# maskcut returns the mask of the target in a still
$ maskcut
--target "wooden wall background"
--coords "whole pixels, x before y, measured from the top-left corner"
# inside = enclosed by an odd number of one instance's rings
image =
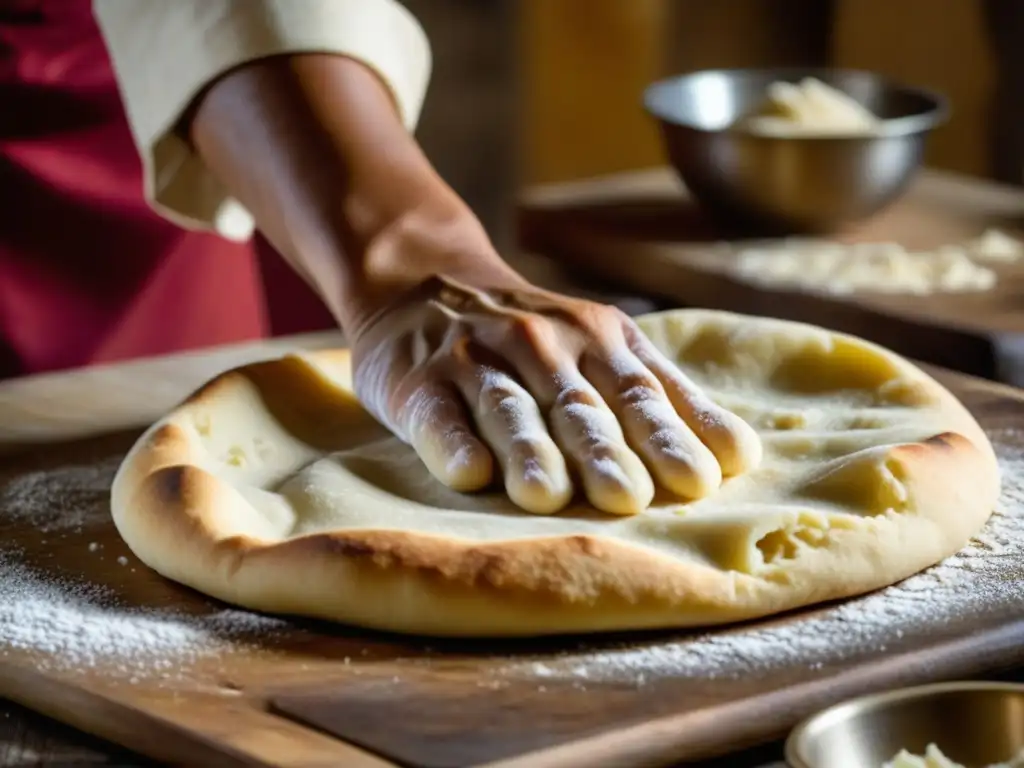
[[[997,85],[993,49],[986,25],[985,8],[999,12],[1007,41],[1000,56],[1024,60],[1024,36],[1024,0],[611,0],[519,0],[516,50],[520,89],[521,182],[552,182],[654,165],[662,161],[657,134],[639,105],[644,84],[668,73],[715,66],[750,66],[825,62],[880,71],[909,82],[939,88],[952,99],[954,118],[931,142],[928,160],[931,165],[979,175],[998,175],[1020,181],[1020,163],[1012,147],[1021,144],[1011,136],[1024,132],[1024,122],[1001,132],[1010,136],[1002,152],[1002,170],[993,159]],[[1024,112],[1018,77],[1001,89],[1003,111]]]

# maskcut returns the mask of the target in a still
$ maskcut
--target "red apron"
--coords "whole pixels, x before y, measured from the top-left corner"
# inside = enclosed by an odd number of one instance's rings
[[[143,200],[141,164],[132,141],[103,39],[92,16],[90,0],[0,0],[0,378],[328,327],[333,323],[324,306],[263,240],[239,245],[210,234],[184,231],[155,215]]]

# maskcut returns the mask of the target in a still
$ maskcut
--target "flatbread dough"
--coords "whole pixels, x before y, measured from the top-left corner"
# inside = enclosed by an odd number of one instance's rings
[[[797,83],[778,81],[768,87],[765,101],[754,114],[740,121],[739,128],[754,134],[779,138],[838,136],[843,137],[861,137],[876,135],[884,124],[874,114],[849,95],[814,78],[805,78]]]
[[[961,764],[956,762],[947,757],[935,744],[931,743],[927,746],[924,755],[917,755],[904,750],[899,753],[889,762],[884,764],[881,768],[966,768]],[[1021,750],[1015,757],[1003,763],[991,764],[987,768],[1022,768],[1024,764],[1024,750]]]
[[[996,502],[1000,482],[993,450],[976,421],[950,393],[912,364],[875,345],[808,325],[701,310],[683,310],[643,317],[638,322],[651,339],[713,398],[747,420],[762,436],[766,455],[758,469],[726,481],[716,494],[693,503],[662,496],[644,513],[629,517],[603,515],[581,504],[549,517],[521,512],[502,493],[462,495],[433,480],[414,453],[367,416],[353,395],[347,351],[314,352],[246,366],[214,379],[145,433],[126,457],[112,488],[112,509],[117,528],[134,553],[158,573],[228,602],[260,610],[318,617],[379,629],[435,635],[515,636],[723,624],[862,593],[894,583],[956,552],[983,526]]]

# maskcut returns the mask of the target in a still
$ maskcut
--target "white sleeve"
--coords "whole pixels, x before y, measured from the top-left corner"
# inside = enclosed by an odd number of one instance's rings
[[[131,128],[144,168],[144,193],[156,212],[186,228],[213,230],[230,239],[246,240],[253,232],[252,216],[226,193],[195,153],[173,131],[195,97],[211,82],[237,65],[276,54],[313,51],[344,55],[367,64],[389,85],[406,126],[412,131],[418,119],[430,76],[431,56],[428,40],[416,19],[395,0],[94,0],[94,12],[109,50]]]

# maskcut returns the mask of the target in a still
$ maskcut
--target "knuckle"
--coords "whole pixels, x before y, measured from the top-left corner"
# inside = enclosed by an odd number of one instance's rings
[[[593,393],[582,387],[574,385],[570,385],[559,391],[554,404],[555,407],[564,411],[570,416],[578,415],[577,412],[580,408],[594,407],[598,404]]]
[[[593,303],[589,303],[578,309],[578,316],[581,324],[597,336],[607,336],[611,330],[621,328],[624,315],[615,306]]]
[[[585,455],[588,462],[598,462],[617,461],[621,453],[619,446],[604,436],[589,436],[585,449]]]
[[[549,339],[549,326],[547,320],[537,314],[517,315],[511,322],[510,330],[513,337],[518,341],[534,348],[547,346]]]
[[[386,395],[386,408],[388,413],[393,415],[403,422],[428,420],[438,409],[441,403],[437,394],[428,386],[422,383],[417,386],[412,386],[410,382],[400,383]]]
[[[517,463],[522,463],[528,460],[546,456],[549,451],[549,441],[539,435],[516,436],[511,442],[508,449],[508,454],[510,459]]]
[[[503,421],[517,427],[528,419],[529,411],[527,404],[528,394],[507,377],[487,377],[481,387],[478,402],[481,412],[495,415]]]
[[[616,308],[616,318],[627,340],[632,343],[639,343],[645,346],[649,341],[647,337],[633,318],[620,309]]]
[[[631,329],[639,330],[630,316],[620,308],[615,306],[608,305],[604,307],[606,311],[608,321],[614,323],[626,333]]]
[[[620,400],[627,405],[638,405],[659,397],[662,391],[656,379],[647,372],[639,370],[620,374],[618,384]]]
[[[693,441],[687,440],[684,434],[677,429],[663,427],[654,430],[647,439],[649,447],[658,452],[663,460],[677,460],[683,463],[688,462],[687,455],[693,452],[687,449],[694,447]]]
[[[479,401],[482,408],[493,411],[498,411],[511,407],[517,398],[517,393],[513,391],[511,387],[501,383],[486,383],[480,388]]]

